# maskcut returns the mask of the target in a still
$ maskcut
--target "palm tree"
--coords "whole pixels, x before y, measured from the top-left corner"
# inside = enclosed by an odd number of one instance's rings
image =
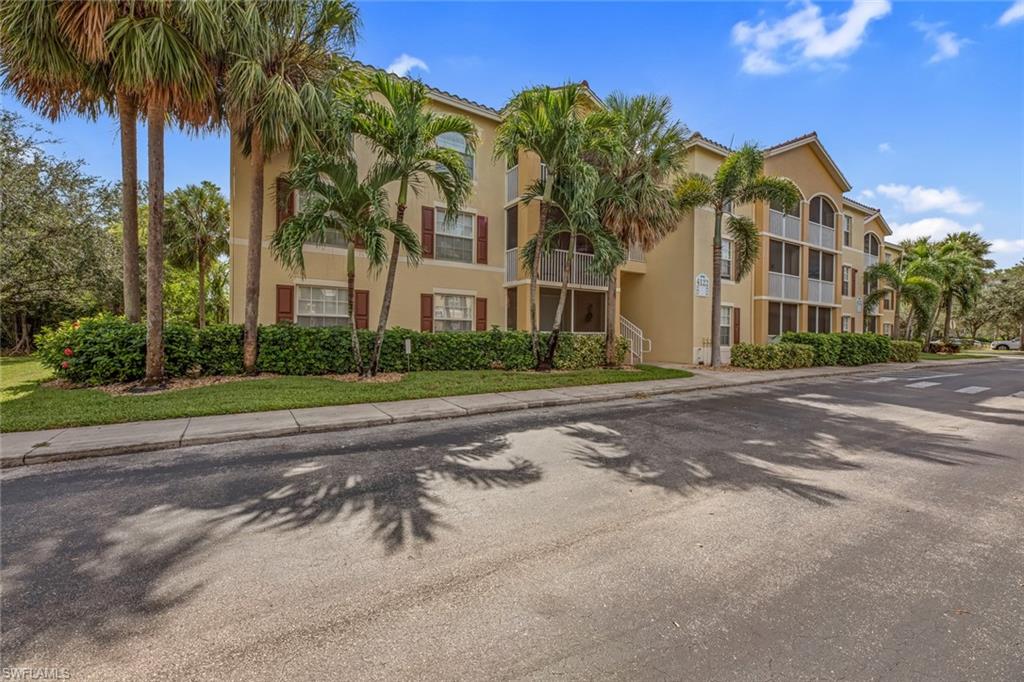
[[[962,310],[969,310],[976,300],[984,283],[984,271],[995,267],[995,262],[987,257],[992,245],[980,237],[976,232],[957,232],[949,235],[943,240],[942,244],[955,244],[966,258],[963,268],[957,273],[957,277],[950,290],[944,293],[943,300],[945,315],[943,329],[943,341],[948,342],[951,326],[954,301],[958,302]]]
[[[601,178],[598,205],[600,220],[606,232],[619,241],[621,257],[608,264],[609,280],[606,302],[606,364],[615,364],[617,331],[614,324],[619,267],[624,263],[625,254],[632,245],[648,252],[664,237],[676,228],[679,212],[667,180],[680,172],[685,157],[687,130],[680,122],[670,120],[671,102],[668,98],[647,95],[631,97],[615,92],[606,101],[609,110],[619,117],[622,154],[612,163],[599,167]]]
[[[190,185],[176,190],[168,196],[166,211],[166,226],[168,259],[171,264],[182,269],[196,269],[198,276],[198,325],[201,329],[206,323],[206,292],[208,273],[216,259],[227,253],[229,241],[229,211],[227,202],[216,185],[209,181],[204,181],[199,185]]]
[[[0,2],[0,67],[4,88],[13,91],[26,105],[54,122],[70,112],[95,119],[102,110],[116,111],[120,131],[122,178],[121,189],[123,233],[122,265],[123,269],[123,308],[128,321],[138,322],[140,318],[140,283],[138,222],[137,123],[139,107],[136,97],[112,80],[110,69],[111,57],[106,32],[118,13],[125,13],[130,7],[121,3],[97,2]]]
[[[416,194],[424,182],[430,183],[446,204],[446,215],[455,216],[472,189],[472,179],[461,155],[456,151],[439,146],[436,139],[447,133],[455,133],[464,137],[468,149],[475,149],[478,137],[476,128],[470,120],[460,115],[440,113],[430,110],[426,87],[418,81],[401,79],[378,71],[369,77],[369,96],[356,98],[353,128],[356,133],[365,138],[378,156],[368,178],[379,187],[397,181],[396,222],[404,225],[410,187]],[[411,260],[416,263],[420,255],[418,241],[404,243],[396,231],[392,244],[382,304],[370,366],[371,375],[379,370],[382,345],[391,303],[400,249],[404,245]]]
[[[571,83],[557,88],[539,87],[519,91],[503,108],[505,117],[496,132],[494,155],[510,164],[517,164],[521,153],[530,152],[537,155],[546,169],[541,191],[531,193],[541,199],[540,229],[535,237],[541,248],[531,250],[531,261],[524,263],[530,275],[530,326],[532,347],[536,366],[543,369],[545,359],[541,354],[537,312],[538,279],[544,247],[551,242],[546,235],[549,225],[547,209],[552,200],[556,184],[563,175],[580,174],[579,169],[588,150],[610,150],[616,140],[613,133],[615,117],[594,111],[593,102],[585,85]],[[560,325],[560,315],[553,323]]]
[[[385,233],[391,232],[409,252],[416,253],[418,246],[415,234],[407,226],[388,218],[388,197],[385,190],[371,181],[361,181],[355,158],[349,154],[306,154],[285,178],[288,188],[299,191],[303,198],[301,210],[278,228],[272,239],[272,249],[278,260],[288,267],[304,270],[303,248],[308,244],[324,244],[335,235],[345,243],[347,252],[346,267],[348,306],[354,364],[360,376],[365,373],[355,320],[355,254],[358,243],[365,250],[371,270],[379,270],[389,258]]]
[[[926,348],[931,342],[935,327],[941,312],[950,308],[954,300],[958,301],[965,309],[970,307],[976,292],[983,280],[983,272],[976,257],[957,241],[929,243],[930,258],[934,264],[939,295],[931,302],[933,307],[926,318],[925,341]]]
[[[249,190],[250,209],[247,255],[244,324],[244,366],[247,372],[254,372],[256,367],[258,314],[259,304],[266,160],[279,152],[290,151],[293,158],[321,146],[321,129],[329,119],[332,95],[330,89],[342,66],[339,56],[351,48],[355,41],[359,17],[353,5],[339,0],[320,0],[316,2],[287,2],[249,3],[234,17],[233,42],[223,70],[224,106],[232,134],[249,160],[252,174]]]
[[[868,268],[865,273],[866,290],[871,291],[864,298],[864,309],[872,309],[885,299],[891,296],[893,300],[894,315],[893,338],[899,338],[901,323],[901,306],[907,302],[913,310],[927,309],[940,290],[935,278],[940,276],[939,269],[926,253],[920,254],[915,253],[913,244],[905,244],[902,253],[892,262],[880,262]]]
[[[699,173],[688,174],[679,180],[675,188],[677,205],[684,210],[693,210],[699,207],[711,207],[715,214],[713,245],[713,261],[711,329],[716,329],[720,318],[722,265],[721,261],[723,216],[731,206],[759,201],[780,203],[787,207],[797,206],[801,198],[800,190],[789,179],[763,175],[764,155],[755,145],[748,143],[728,156],[717,169],[713,178]],[[757,259],[759,250],[759,236],[754,220],[729,213],[727,228],[733,241],[736,282],[751,271]],[[721,365],[720,339],[718,334],[712,333],[711,367],[717,367]]]

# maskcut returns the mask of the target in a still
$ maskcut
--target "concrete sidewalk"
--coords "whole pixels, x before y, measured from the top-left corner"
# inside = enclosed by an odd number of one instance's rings
[[[880,372],[889,373],[927,366],[950,366],[1000,361],[994,358],[958,361],[923,361],[913,364],[881,364],[856,367],[816,367],[791,370],[718,372],[689,368],[695,375],[691,378],[647,381],[468,395],[388,402],[184,418],[24,432],[13,432],[0,435],[0,467],[9,467],[108,455],[167,449],[195,445],[420,421],[561,405],[620,400],[727,387],[812,379],[828,376]]]

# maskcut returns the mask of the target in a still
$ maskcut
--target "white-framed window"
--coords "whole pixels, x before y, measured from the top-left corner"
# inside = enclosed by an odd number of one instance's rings
[[[343,288],[326,286],[297,285],[297,296],[296,325],[310,327],[325,327],[346,325],[350,324],[347,290]]]
[[[565,301],[561,323],[561,331],[580,333],[605,333],[605,293],[600,291],[569,290]],[[557,288],[540,287],[539,294],[540,331],[549,331],[553,328],[560,292]]]
[[[849,296],[850,294],[851,276],[852,278],[851,266],[844,265],[842,268],[841,292],[843,296]]]
[[[843,245],[847,247],[852,246],[852,217],[845,214],[843,216]]]
[[[878,323],[877,325],[878,318],[875,316],[866,315],[864,319],[864,333],[877,333]]]
[[[769,243],[769,271],[795,276],[800,276],[800,246],[793,244],[781,242],[773,239]]]
[[[732,280],[732,247],[733,243],[732,240],[726,239],[722,239],[721,261],[722,273],[722,279]]]
[[[450,149],[459,153],[462,157],[470,178],[475,178],[475,155],[473,151],[469,149],[465,137],[459,133],[453,132],[447,132],[439,136],[436,140],[436,144],[440,147]]]
[[[832,228],[835,228],[835,210],[831,203],[823,197],[819,196],[812,198],[809,208],[810,210],[809,221],[817,224]]]
[[[883,299],[883,310],[891,310],[893,307],[893,294],[889,292]]]
[[[473,253],[474,215],[470,213],[460,212],[453,218],[449,218],[445,209],[438,207],[435,211],[435,259],[473,263]]]
[[[834,254],[828,253],[815,249],[809,249],[809,257],[808,278],[815,280],[829,282],[834,282],[834,266],[835,258]]]
[[[883,323],[883,334],[886,336],[891,336],[892,334],[892,324],[890,323]]]
[[[799,305],[791,303],[769,302],[768,307],[768,332],[769,336],[777,336],[786,331],[798,332],[798,327]]]
[[[810,332],[825,333],[831,333],[831,309],[826,307],[814,306],[808,306],[808,324],[807,329]]]
[[[876,256],[880,256],[880,242],[876,236],[869,232],[864,235],[864,247],[863,249],[864,253]]]
[[[845,333],[851,333],[853,330],[853,316],[843,315],[841,321],[841,331]]]
[[[732,337],[733,318],[734,310],[732,306],[724,305],[720,307],[719,336],[720,345],[724,347],[731,345]]]
[[[433,330],[438,332],[443,331],[469,331],[473,330],[474,296],[459,294],[434,293],[434,302]]]

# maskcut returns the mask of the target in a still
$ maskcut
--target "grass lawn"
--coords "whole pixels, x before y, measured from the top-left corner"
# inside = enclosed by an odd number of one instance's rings
[[[413,372],[394,383],[354,383],[316,377],[284,376],[226,383],[149,395],[111,395],[95,389],[65,389],[41,386],[52,374],[32,357],[0,358],[0,431],[6,432],[193,416],[236,413],[519,390],[690,377],[686,371],[643,366],[636,370],[614,370],[596,369],[548,373],[485,371]]]
[[[967,352],[963,352],[950,354],[941,354],[921,352],[918,359],[925,360],[953,360],[964,359],[987,358],[995,357],[991,354],[987,354]]]

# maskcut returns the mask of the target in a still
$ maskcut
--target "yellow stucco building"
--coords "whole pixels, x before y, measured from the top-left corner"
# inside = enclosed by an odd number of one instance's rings
[[[695,364],[709,359],[711,334],[721,335],[724,360],[733,342],[764,342],[786,330],[890,333],[893,315],[889,301],[879,310],[863,310],[864,269],[879,258],[892,257],[896,248],[884,242],[891,232],[880,212],[843,196],[852,188],[814,133],[766,149],[766,173],[790,178],[800,189],[803,200],[792,216],[768,205],[740,206],[733,210],[754,219],[761,233],[761,255],[753,273],[735,282],[728,262],[721,309],[712,324],[710,289],[713,212],[701,209],[683,217],[676,230],[648,254],[630,250],[628,262],[620,269],[615,319],[606,320],[607,279],[591,270],[586,243],[577,252],[562,328],[579,333],[602,333],[610,323],[632,342],[631,360]],[[473,190],[458,216],[445,216],[444,204],[429,186],[410,196],[405,220],[420,236],[425,257],[417,267],[400,262],[388,325],[421,330],[483,330],[492,327],[529,329],[528,276],[520,264],[519,248],[540,226],[540,206],[519,203],[521,192],[544,173],[538,157],[526,153],[513,168],[494,159],[493,142],[502,114],[494,109],[442,91],[429,90],[436,110],[464,115],[475,123],[480,137],[475,152],[465,155],[473,174]],[[345,266],[347,251],[342,242],[306,246],[304,274],[284,268],[273,257],[268,244],[273,232],[299,199],[293,196],[278,202],[275,179],[288,169],[286,154],[268,160],[265,175],[270,190],[265,193],[259,315],[260,324],[288,321],[301,325],[355,324],[375,328],[383,296],[383,273],[371,274],[363,252],[357,249],[356,310],[348,310]],[[235,144],[231,146],[231,320],[243,321],[251,170],[247,160]],[[558,249],[545,255],[540,272],[539,318],[542,330],[552,326],[566,250]],[[730,150],[696,133],[691,137],[688,170],[711,174]],[[361,168],[373,162],[368,146],[356,146]],[[465,152],[461,139],[439,140],[442,144]]]

